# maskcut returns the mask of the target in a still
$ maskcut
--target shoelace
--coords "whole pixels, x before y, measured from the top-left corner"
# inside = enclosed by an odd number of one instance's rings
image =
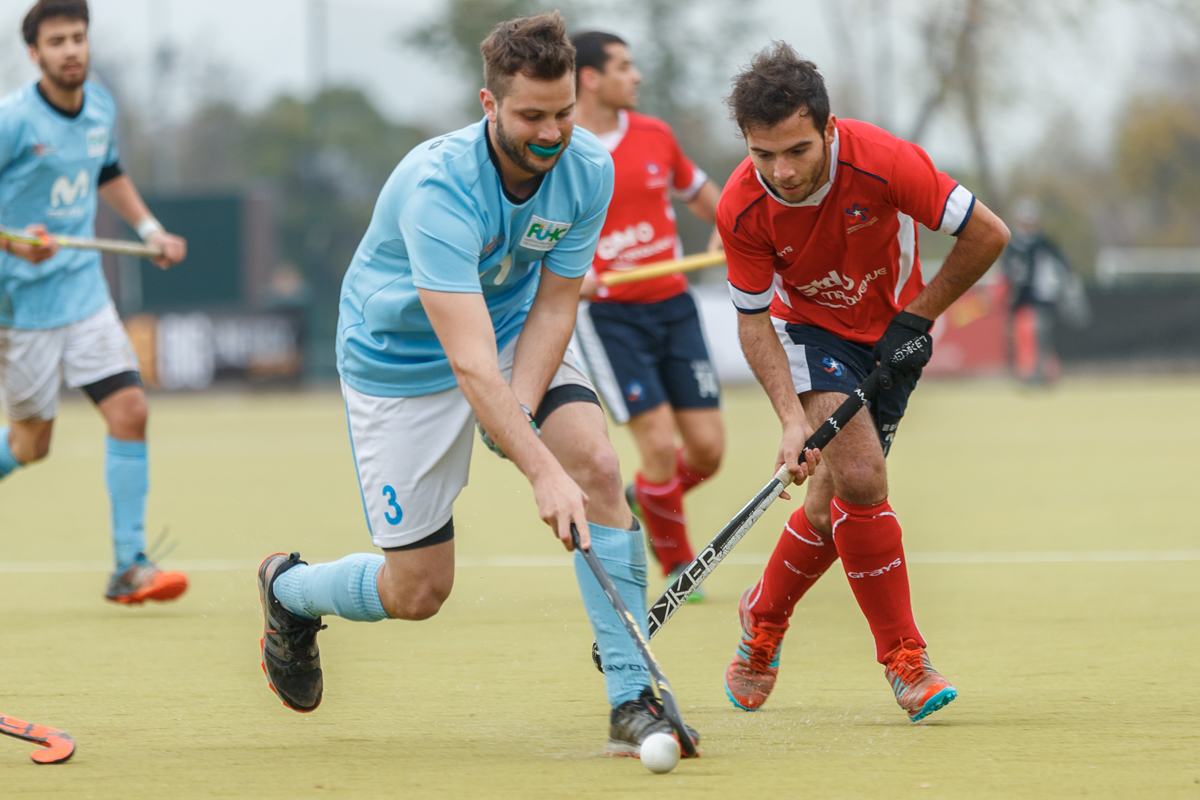
[[[754,625],[752,628],[753,638],[747,642],[747,647],[750,652],[749,662],[753,670],[761,672],[768,670],[784,634],[784,631],[773,631],[768,626]]]
[[[923,676],[926,671],[924,650],[912,650],[904,649],[888,666],[893,675],[907,685],[911,685]]]

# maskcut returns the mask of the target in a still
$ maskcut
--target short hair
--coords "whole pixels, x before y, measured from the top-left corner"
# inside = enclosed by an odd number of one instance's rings
[[[749,67],[733,79],[733,89],[726,101],[738,126],[742,131],[772,127],[789,118],[798,112],[803,116],[809,116],[818,132],[824,132],[830,113],[830,103],[823,78],[815,64],[800,57],[789,44],[777,41],[755,55]]]
[[[591,67],[603,73],[611,56],[606,49],[608,45],[613,44],[628,46],[626,42],[618,36],[610,33],[598,31],[587,31],[578,33],[571,37],[571,42],[576,49],[575,62],[576,75],[585,67]]]
[[[513,76],[520,74],[532,79],[547,81],[556,80],[574,71],[575,49],[566,35],[566,22],[557,10],[548,14],[519,18],[499,23],[482,43],[480,49],[483,58],[485,86],[498,100],[510,92]]]
[[[53,18],[66,18],[82,20],[85,24],[89,24],[89,12],[87,0],[38,0],[24,18],[22,26],[22,34],[27,45],[32,46],[36,45],[41,23],[46,20]]]

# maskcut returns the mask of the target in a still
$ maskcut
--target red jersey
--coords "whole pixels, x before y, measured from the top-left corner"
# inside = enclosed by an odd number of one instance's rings
[[[614,193],[594,256],[593,271],[598,276],[612,270],[626,271],[639,265],[679,257],[681,252],[671,200],[672,196],[685,202],[692,201],[708,177],[685,156],[668,125],[660,120],[632,112],[619,111],[619,129],[598,136],[611,153],[615,165]],[[613,287],[601,287],[593,302],[653,303],[674,297],[687,289],[687,281],[682,273]]]
[[[726,251],[730,289],[735,307],[744,314],[765,312],[791,323],[816,326],[852,342],[874,345],[896,313],[903,309],[924,288],[918,256],[916,223],[956,236],[970,218],[975,196],[939,170],[921,148],[872,125],[852,120],[838,120],[830,157],[830,181],[802,203],[786,203],[768,188],[749,158],[738,167],[724,188],[716,218]]]

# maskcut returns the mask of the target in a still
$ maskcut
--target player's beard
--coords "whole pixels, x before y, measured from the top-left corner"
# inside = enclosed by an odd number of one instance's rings
[[[88,63],[86,59],[82,61],[81,68],[75,77],[67,78],[61,69],[56,71],[49,66],[44,59],[39,58],[38,63],[43,75],[51,83],[59,90],[70,92],[77,90],[86,81],[88,73]],[[81,63],[77,61],[65,62],[62,67]]]
[[[501,116],[497,113],[496,122],[496,142],[499,147],[517,167],[535,176],[545,174],[552,170],[569,144],[570,136],[563,136],[563,146],[555,156],[549,159],[535,159],[527,148],[528,142],[522,142],[508,135],[501,120]]]
[[[782,199],[789,203],[798,203],[810,198],[828,178],[830,150],[828,145],[823,145],[823,155],[821,160],[809,173],[801,183],[790,189],[784,189],[778,186],[764,174],[763,180],[770,185]],[[793,193],[804,189],[803,196],[785,196],[784,192]]]

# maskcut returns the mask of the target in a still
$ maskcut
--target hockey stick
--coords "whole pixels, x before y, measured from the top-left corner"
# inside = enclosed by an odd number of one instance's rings
[[[612,286],[640,281],[672,274],[690,272],[724,263],[726,259],[724,252],[706,252],[677,259],[667,260],[644,265],[631,270],[607,272],[599,278],[603,286]]]
[[[686,568],[648,611],[647,632],[651,639],[684,602],[732,550],[767,509],[792,482],[791,474],[784,465],[757,494],[717,535]],[[834,437],[877,392],[882,382],[890,383],[890,377],[883,374],[885,368],[877,367],[812,435],[806,442],[800,457],[810,450],[824,448]],[[597,669],[603,671],[598,648],[593,643],[592,656]]]
[[[76,746],[72,737],[63,731],[30,723],[8,716],[0,715],[0,733],[40,745],[48,749],[31,752],[30,758],[37,764],[55,764],[65,762],[73,755]]]
[[[0,238],[15,242],[37,246],[48,244],[54,239],[62,247],[97,250],[103,252],[142,257],[150,259],[162,257],[163,253],[160,248],[134,241],[109,239],[98,239],[60,235],[48,235],[43,237],[9,229],[0,229]]]
[[[581,553],[640,653],[652,677],[666,717],[676,732],[680,747],[685,757],[695,757],[698,753],[684,725],[671,687],[649,648],[648,640],[644,637],[637,623],[620,596],[614,584],[596,555],[589,549],[582,549],[577,528],[572,522],[571,531],[575,546]]]

